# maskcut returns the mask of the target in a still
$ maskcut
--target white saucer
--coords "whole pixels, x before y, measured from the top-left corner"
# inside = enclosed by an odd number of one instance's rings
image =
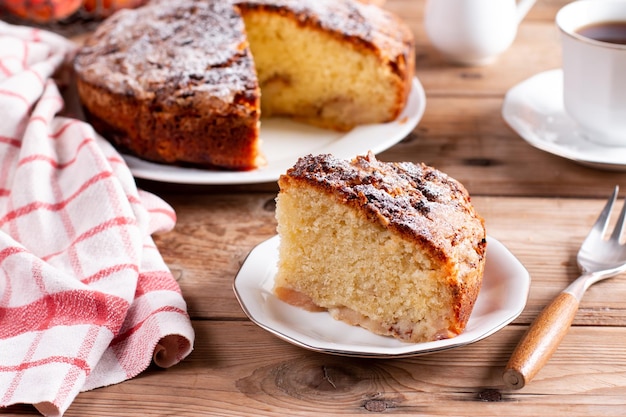
[[[618,147],[602,146],[587,139],[580,129],[564,110],[563,100],[562,69],[555,69],[538,74],[524,81],[510,89],[505,96],[502,112],[504,120],[526,141],[537,148],[555,155],[572,160],[578,163],[596,168],[620,171],[626,171],[626,147]]]
[[[357,326],[352,326],[332,318],[328,312],[310,312],[287,304],[279,300],[273,293],[274,279],[277,269],[279,237],[275,236],[254,247],[238,273],[233,286],[235,294],[243,310],[252,321],[275,336],[293,344],[313,351],[344,356],[385,358],[404,357],[428,354],[459,347],[481,340],[496,332],[515,319],[525,308],[530,286],[530,276],[522,264],[496,239],[488,237],[486,264],[481,290],[464,332],[453,338],[415,344],[402,342],[394,338],[377,335]]]

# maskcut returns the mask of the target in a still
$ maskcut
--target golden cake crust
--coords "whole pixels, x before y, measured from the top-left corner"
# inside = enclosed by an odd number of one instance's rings
[[[260,93],[241,17],[228,2],[212,1],[200,2],[184,1],[173,4],[164,1],[155,1],[138,9],[121,11],[102,23],[79,51],[75,59],[78,91],[89,119],[97,129],[123,149],[153,161],[169,163],[185,163],[236,169],[252,169],[259,165],[259,151],[257,143]]]
[[[414,243],[415,249],[421,251],[432,260],[438,271],[445,280],[453,301],[453,316],[443,332],[436,337],[451,337],[462,332],[468,321],[481,286],[486,252],[486,234],[483,220],[475,211],[471,203],[469,194],[462,184],[438,170],[423,164],[404,163],[385,163],[378,161],[371,152],[368,156],[360,156],[351,161],[342,160],[329,155],[306,156],[302,158],[278,180],[282,192],[310,187],[319,190],[334,199],[337,204],[349,206],[372,222]],[[278,297],[295,288],[276,288]]]

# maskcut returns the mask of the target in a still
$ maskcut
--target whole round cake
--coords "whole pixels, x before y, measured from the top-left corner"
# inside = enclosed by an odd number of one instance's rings
[[[423,164],[380,162],[371,154],[350,161],[340,160],[330,155],[309,156],[302,158],[279,179],[280,191],[277,198],[276,214],[280,238],[278,272],[275,278],[274,292],[279,299],[312,311],[327,310],[337,319],[363,327],[377,334],[393,336],[407,342],[422,342],[454,337],[464,330],[481,287],[486,255],[486,234],[483,220],[474,210],[468,193],[462,184],[439,171]]]
[[[238,170],[255,169],[263,164],[259,131],[260,116],[286,116],[329,129],[347,130],[359,124],[387,122],[397,118],[406,103],[414,71],[414,43],[411,31],[395,16],[379,7],[352,0],[258,0],[254,1],[192,0],[153,0],[143,7],[120,11],[101,24],[80,49],[75,60],[78,92],[88,120],[105,137],[123,151],[156,162]]]

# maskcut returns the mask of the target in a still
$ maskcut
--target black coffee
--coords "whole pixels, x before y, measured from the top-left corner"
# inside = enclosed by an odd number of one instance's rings
[[[576,31],[579,35],[598,41],[619,44],[626,44],[626,21],[608,21],[591,24],[580,28]]]

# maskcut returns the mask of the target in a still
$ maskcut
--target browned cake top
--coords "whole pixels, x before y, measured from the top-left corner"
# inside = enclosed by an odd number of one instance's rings
[[[78,74],[83,80],[98,85],[104,85],[112,92],[146,98],[155,95],[174,96],[184,98],[202,91],[228,102],[232,102],[235,95],[254,91],[256,87],[256,78],[245,37],[243,20],[229,2],[218,0],[205,0],[196,2],[189,0],[168,1],[158,0],[140,8],[123,10],[106,20],[86,42],[77,55],[75,65]]]
[[[281,178],[281,182],[291,179],[308,183],[340,197],[343,202],[361,208],[369,218],[415,241],[443,261],[453,258],[474,263],[484,256],[486,237],[483,220],[474,210],[467,190],[457,181],[434,168],[421,164],[380,162],[371,153],[366,156],[359,156],[351,161],[342,160],[326,154],[315,156],[310,155],[302,158]],[[469,249],[475,253],[460,253]]]
[[[375,51],[383,61],[401,68],[394,68],[398,72],[412,71],[414,60],[413,54],[414,46],[414,39],[411,30],[395,15],[375,5],[365,4],[355,0],[233,0],[235,4],[245,9],[260,8],[291,16],[304,25],[308,25],[322,29]]]

